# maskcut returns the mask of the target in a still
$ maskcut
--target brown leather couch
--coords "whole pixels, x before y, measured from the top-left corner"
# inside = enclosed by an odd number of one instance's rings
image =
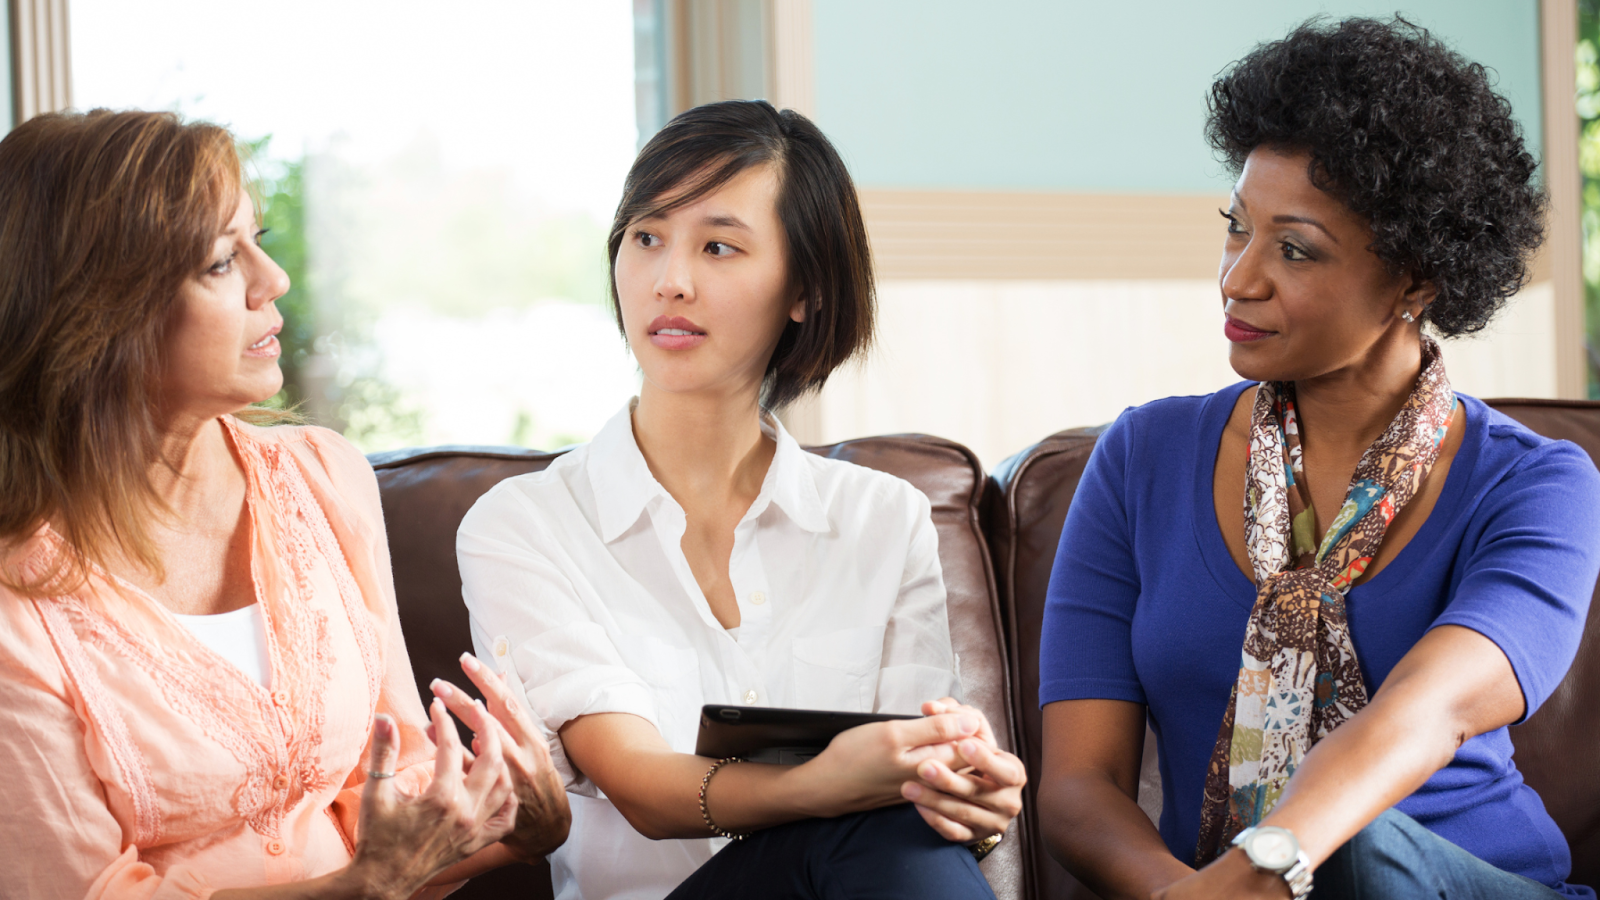
[[[1077,485],[1100,429],[1077,429],[1057,433],[1007,459],[994,471],[995,490],[985,518],[1006,618],[1019,745],[1031,779],[1021,823],[1025,836],[1039,833],[1033,791],[1039,776],[1042,719],[1037,703],[1040,632],[1045,594],[1060,532]],[[1572,883],[1600,886],[1600,615],[1591,611],[1576,662],[1558,690],[1531,719],[1512,730],[1517,765],[1564,832],[1573,852]],[[1600,460],[1600,402],[1504,399],[1487,403],[1542,435],[1573,441]],[[1051,858],[1040,840],[1025,843],[1028,896],[1058,900],[1095,897]],[[1147,732],[1141,792],[1152,785],[1159,791],[1159,775],[1152,777],[1154,738]]]
[[[380,484],[402,623],[420,693],[435,676],[465,684],[456,661],[462,652],[472,649],[455,554],[455,533],[466,512],[478,498],[501,479],[544,469],[558,454],[500,448],[443,447],[375,454],[371,457]],[[947,590],[952,639],[959,657],[967,701],[985,712],[1005,749],[1016,751],[1012,721],[1013,700],[991,555],[982,530],[979,510],[990,483],[971,451],[954,442],[926,436],[906,435],[862,439],[809,449],[815,453],[890,472],[911,482],[930,498]],[[454,896],[464,898],[514,897],[518,900],[552,896],[547,865],[509,867],[475,880]],[[983,862],[984,871],[1000,900],[1023,898],[1023,840],[1013,833]]]
[[[867,438],[811,449],[817,453],[886,471],[906,479],[930,496],[950,603],[951,628],[969,700],[986,712],[1002,743],[1028,763],[1031,781],[1024,812],[983,869],[1001,900],[1093,897],[1051,858],[1039,841],[1033,789],[1039,775],[1040,717],[1037,701],[1039,635],[1045,588],[1064,517],[1100,429],[1062,431],[1008,459],[987,476],[967,448],[942,439],[914,434]],[[503,478],[543,469],[558,455],[509,448],[437,447],[374,454],[389,535],[402,622],[421,694],[434,676],[464,683],[455,660],[471,647],[454,553],[454,535],[459,522],[478,497]],[[1591,616],[1577,662],[1566,680],[1536,716],[1514,730],[1518,764],[1569,838],[1574,857],[1573,882],[1600,884],[1600,672],[1600,616]],[[1524,400],[1489,401],[1537,432],[1574,441],[1600,459],[1600,403]],[[513,866],[472,881],[456,898],[550,898],[547,866]],[[1140,803],[1149,809],[1159,805],[1159,778],[1153,775],[1154,741],[1147,739]]]

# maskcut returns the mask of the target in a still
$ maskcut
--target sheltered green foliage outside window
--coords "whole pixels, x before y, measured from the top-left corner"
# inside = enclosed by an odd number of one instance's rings
[[[421,435],[420,414],[402,404],[397,390],[371,373],[355,373],[345,356],[364,354],[346,345],[345,333],[351,330],[346,311],[318,302],[312,280],[307,235],[305,159],[273,159],[268,153],[271,136],[244,143],[243,147],[251,172],[251,180],[262,228],[261,246],[288,274],[292,288],[275,303],[285,322],[278,337],[282,348],[280,367],[284,375],[283,388],[264,405],[295,410],[312,423],[336,429],[360,446],[377,435],[388,441],[415,442]]]
[[[1586,349],[1589,398],[1600,399],[1600,0],[1579,0],[1578,44],[1576,50],[1577,96],[1576,110],[1580,120],[1579,157],[1582,176],[1582,252],[1585,293]]]

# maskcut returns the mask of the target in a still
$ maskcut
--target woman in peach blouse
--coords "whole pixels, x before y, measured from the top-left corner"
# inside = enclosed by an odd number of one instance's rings
[[[417,696],[399,626],[376,479],[358,450],[323,428],[247,425],[244,410],[280,389],[277,300],[290,284],[264,252],[233,139],[225,130],[164,114],[99,112],[33,118],[0,141],[0,681],[0,841],[6,860],[0,896],[122,898],[400,897],[444,894],[454,882],[498,863],[545,854],[565,838],[568,810],[538,730],[506,700],[501,681],[468,658],[463,665],[489,698],[490,710],[443,686],[426,715]],[[471,751],[460,744],[450,711],[477,734]]]

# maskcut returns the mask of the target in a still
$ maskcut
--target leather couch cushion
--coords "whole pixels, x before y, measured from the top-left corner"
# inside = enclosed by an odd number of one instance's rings
[[[1040,637],[1045,596],[1063,524],[1074,493],[1102,427],[1061,431],[1003,461],[993,474],[995,486],[985,505],[985,522],[995,560],[996,577],[1007,622],[1014,707],[1021,756],[1028,769],[1029,780],[1021,823],[1027,837],[1023,865],[1029,897],[1063,900],[1096,897],[1053,859],[1043,845],[1038,822],[1037,790],[1041,773],[1042,718],[1038,703]]]
[[[459,668],[459,656],[473,650],[455,554],[455,535],[462,519],[479,497],[504,478],[542,470],[559,455],[509,448],[441,447],[403,450],[369,455],[379,482],[401,622],[419,693],[425,704],[432,698],[426,686],[439,677],[480,696]],[[463,900],[515,897],[527,900],[553,900],[549,865],[512,864],[475,879],[451,896]]]
[[[1600,643],[1600,616],[1592,602],[1578,656],[1559,688],[1528,721],[1510,730],[1515,748],[1514,759],[1526,782],[1539,793],[1546,807],[1568,839],[1573,858],[1572,883],[1600,887]],[[1600,459],[1600,403],[1585,401],[1530,400],[1505,399],[1486,402],[1541,435],[1573,441],[1584,449],[1592,460]]]
[[[456,659],[471,646],[455,553],[455,535],[461,519],[478,498],[501,479],[544,469],[558,455],[505,448],[446,447],[399,451],[372,455],[382,495],[403,629],[420,693],[427,698],[426,685],[436,676],[464,684]],[[947,589],[952,640],[959,657],[967,701],[986,712],[1003,747],[1014,749],[1010,677],[990,555],[978,515],[987,482],[975,457],[960,444],[928,436],[903,435],[861,439],[809,450],[815,453],[888,472],[909,481],[929,497],[940,544],[940,557]],[[475,880],[455,896],[462,898],[501,896],[551,897],[548,867],[514,866]],[[1021,898],[1020,862],[1023,842],[1013,833],[982,865],[999,898]]]
[[[1004,461],[994,473],[996,488],[985,508],[986,528],[996,560],[996,576],[1008,623],[1016,720],[1023,757],[1029,768],[1030,786],[1024,824],[1032,834],[1038,834],[1033,788],[1040,774],[1041,717],[1038,705],[1038,657],[1044,600],[1054,556],[1068,507],[1101,428],[1062,431]],[[1600,886],[1600,766],[1593,761],[1600,744],[1600,616],[1591,611],[1576,662],[1558,690],[1530,720],[1512,730],[1518,766],[1528,783],[1536,789],[1572,846],[1574,883]],[[1600,459],[1600,403],[1584,401],[1525,400],[1486,400],[1492,406],[1542,435],[1575,441],[1595,459]],[[1031,896],[1045,898],[1094,898],[1050,857],[1040,840],[1025,849]],[[1144,783],[1149,780],[1152,737],[1147,733]]]

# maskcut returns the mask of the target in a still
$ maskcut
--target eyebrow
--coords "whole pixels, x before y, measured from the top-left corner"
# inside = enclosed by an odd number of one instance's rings
[[[1305,224],[1316,228],[1324,233],[1330,239],[1337,245],[1340,241],[1330,230],[1317,220],[1307,217],[1284,215],[1273,216],[1273,222],[1281,224]]]
[[[737,217],[730,214],[719,214],[702,217],[701,224],[710,227],[735,228],[749,232],[753,232],[752,228]],[[666,220],[667,215],[660,212],[655,212],[640,217],[635,223],[641,223]]]
[[[1288,215],[1279,215],[1273,217],[1272,221],[1277,224],[1304,224],[1309,225],[1321,231],[1336,244],[1340,243],[1337,237],[1324,225],[1320,221],[1308,217]],[[1230,203],[1248,212],[1248,207],[1236,191],[1230,194]]]
[[[707,216],[702,220],[704,224],[714,227],[724,227],[741,229],[747,231],[752,230],[743,221],[732,215],[723,214]]]

